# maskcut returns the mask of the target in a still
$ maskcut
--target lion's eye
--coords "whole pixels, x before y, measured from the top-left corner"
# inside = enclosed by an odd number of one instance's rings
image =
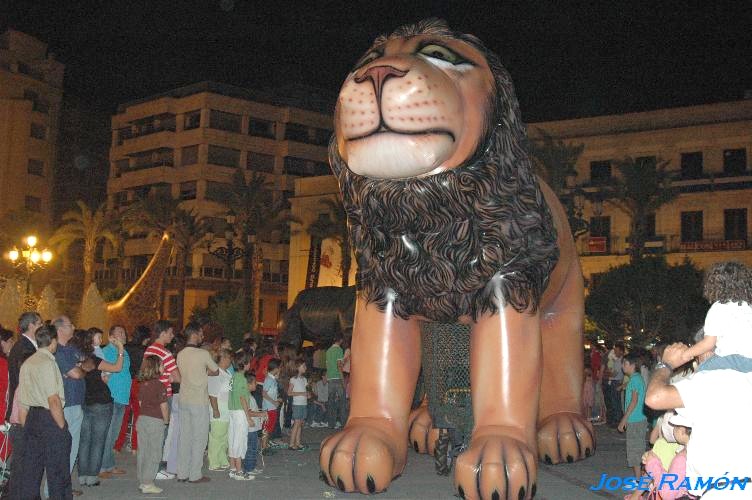
[[[371,51],[361,58],[355,65],[354,70],[356,70],[365,65],[377,59],[383,55],[379,51]]]
[[[447,62],[456,65],[467,61],[453,51],[440,45],[434,44],[430,44],[420,48],[419,54],[435,59]]]

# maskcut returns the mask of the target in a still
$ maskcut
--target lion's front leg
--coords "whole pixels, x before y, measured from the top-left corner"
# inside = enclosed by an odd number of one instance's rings
[[[331,485],[348,492],[373,493],[383,491],[404,468],[407,456],[408,418],[420,367],[420,332],[416,320],[403,320],[394,316],[390,310],[381,313],[375,305],[367,305],[358,297],[352,341],[351,381],[351,407],[348,422],[342,430],[326,439],[321,445],[320,464],[323,478]]]
[[[473,327],[471,341],[471,387],[475,425],[469,448],[458,458],[455,474],[455,483],[460,497],[471,499],[512,499],[533,498],[536,490],[536,419],[541,376],[541,344],[538,314],[522,314],[507,306],[498,314],[481,318]]]

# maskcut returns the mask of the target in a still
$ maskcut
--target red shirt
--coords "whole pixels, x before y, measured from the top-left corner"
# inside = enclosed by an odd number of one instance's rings
[[[598,349],[593,349],[591,353],[590,360],[590,364],[594,380],[598,378],[601,373],[601,366],[602,362],[601,353]]]
[[[151,356],[157,356],[162,361],[163,367],[163,372],[159,379],[165,387],[167,397],[172,396],[172,390],[169,377],[170,374],[177,369],[177,365],[175,359],[169,350],[166,349],[162,344],[155,342],[145,350],[144,357]]]
[[[275,357],[270,354],[266,354],[259,358],[255,358],[251,361],[250,365],[250,369],[255,371],[255,375],[258,383],[263,384],[267,371],[269,361]]]

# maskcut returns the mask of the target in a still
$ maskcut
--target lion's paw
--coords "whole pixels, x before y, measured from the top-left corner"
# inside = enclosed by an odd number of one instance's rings
[[[409,419],[409,426],[408,439],[409,445],[418,453],[434,455],[436,440],[438,439],[439,429],[433,428],[433,424],[427,405],[422,405],[411,412]]]
[[[589,457],[594,453],[596,444],[592,425],[583,417],[579,414],[567,412],[562,412],[551,415],[539,423],[537,435],[539,458],[547,464],[556,464],[564,462],[571,463]]]
[[[474,435],[480,436],[473,438],[468,449],[457,458],[455,473],[455,484],[459,497],[465,499],[520,500],[534,498],[536,491],[537,466],[535,456],[526,444],[515,438],[504,435],[502,430],[486,432],[482,429],[476,429]]]
[[[384,491],[389,485],[394,477],[401,473],[405,463],[407,449],[405,445],[406,436],[397,437],[386,419],[355,418],[350,420],[345,427],[322,442],[320,455],[321,478],[331,485],[345,492],[357,492],[368,494]]]

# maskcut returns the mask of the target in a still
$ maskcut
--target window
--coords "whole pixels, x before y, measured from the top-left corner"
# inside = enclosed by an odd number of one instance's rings
[[[742,148],[743,149],[736,149],[724,150],[723,155],[723,173],[726,175],[744,175],[747,168],[746,149]]]
[[[174,151],[170,148],[157,148],[159,149],[149,150],[133,154],[134,159],[134,163],[130,170],[138,170],[148,168],[164,166],[174,166]]]
[[[647,241],[652,241],[656,239],[656,217],[655,213],[647,215],[645,219],[645,236]]]
[[[308,127],[304,125],[290,122],[286,124],[285,139],[300,142],[310,142]]]
[[[206,188],[205,199],[217,202],[226,202],[228,197],[228,193],[232,187],[230,184],[220,183],[221,182],[207,181]]]
[[[47,135],[47,130],[44,125],[35,123],[31,123],[30,136],[35,139],[45,140]]]
[[[34,159],[29,159],[27,167],[27,173],[33,175],[39,176],[43,176],[44,166],[44,162],[40,160]]]
[[[128,197],[128,192],[126,191],[115,192],[114,202],[115,208],[119,208],[127,206],[129,204]]]
[[[180,182],[180,194],[179,196],[181,200],[192,200],[196,199],[197,193],[197,181],[188,181],[186,182]]]
[[[724,210],[724,239],[728,241],[731,240],[741,240],[746,242],[747,238],[747,208],[742,208],[740,209],[728,209]]]
[[[251,118],[249,121],[249,135],[253,136],[262,137],[273,139],[275,138],[275,123],[271,121],[264,120]]]
[[[327,175],[331,173],[327,163],[310,160],[294,157],[285,157],[284,162],[284,173],[288,175],[313,176]]]
[[[184,166],[196,164],[198,163],[199,145],[194,145],[192,146],[183,147],[181,151],[181,165]]]
[[[590,173],[591,185],[598,186],[608,184],[611,180],[611,160],[606,160],[604,161],[594,161],[590,162]]]
[[[610,216],[595,216],[590,218],[590,237],[610,237]]]
[[[178,295],[168,295],[168,308],[167,315],[168,319],[173,320],[177,320],[178,312]]]
[[[690,211],[688,212],[681,212],[681,242],[695,242],[703,240],[703,211]]]
[[[129,163],[130,163],[129,159],[123,159],[115,161],[115,165],[116,171],[115,175],[118,176],[125,172],[129,171]]]
[[[235,149],[217,146],[213,145],[209,145],[208,152],[208,162],[212,164],[233,167],[238,167],[240,160],[240,151]]]
[[[635,158],[635,163],[642,168],[656,170],[657,160],[656,156],[644,156]]]
[[[185,113],[184,118],[184,130],[198,129],[201,125],[201,113],[199,109],[194,111]]]
[[[681,179],[697,179],[702,177],[703,163],[703,156],[702,152],[693,152],[689,153],[681,153]]]
[[[241,133],[241,116],[236,114],[215,110],[210,110],[209,125],[210,128],[232,132]]]
[[[247,169],[262,172],[267,172],[272,173],[274,169],[275,157],[271,155],[253,152],[248,152],[247,161]]]
[[[42,208],[42,202],[41,198],[26,195],[25,198],[25,208],[31,211],[37,212],[41,212]]]

